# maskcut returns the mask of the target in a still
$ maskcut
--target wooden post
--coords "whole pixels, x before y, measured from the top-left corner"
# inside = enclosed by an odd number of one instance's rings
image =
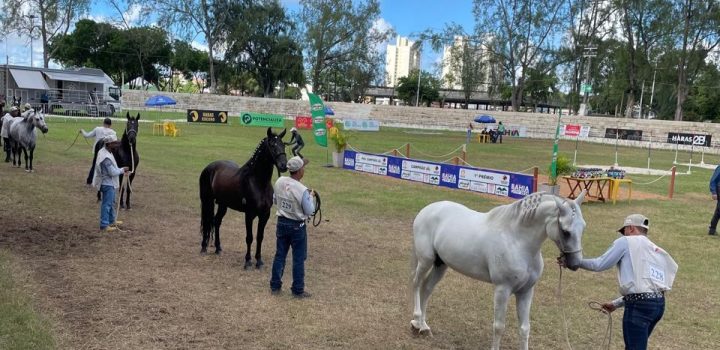
[[[533,191],[531,192],[535,193],[537,192],[538,184],[538,175],[539,171],[538,167],[534,167],[533,170],[533,175],[534,179],[533,184]]]
[[[410,143],[406,143],[406,153],[405,155],[409,160],[410,156]]]
[[[673,166],[671,170],[672,173],[671,176],[669,191],[668,196],[671,200],[673,198],[674,188],[676,172],[676,166]]]
[[[459,162],[460,158],[456,156],[454,158],[453,156],[453,161],[454,165],[457,165],[455,166],[459,165]]]
[[[397,157],[398,156],[398,152],[397,149],[394,149],[393,152],[393,156]]]
[[[464,147],[463,146],[462,159],[464,163],[466,163],[466,159],[467,159],[466,155],[466,151]]]

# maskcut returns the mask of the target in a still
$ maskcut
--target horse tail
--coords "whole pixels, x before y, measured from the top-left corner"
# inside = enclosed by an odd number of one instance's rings
[[[214,167],[208,165],[201,173],[199,180],[199,188],[201,204],[201,233],[204,238],[206,234],[211,235],[214,228],[213,220],[214,216],[214,209],[215,205],[212,190],[212,183],[214,175]]]

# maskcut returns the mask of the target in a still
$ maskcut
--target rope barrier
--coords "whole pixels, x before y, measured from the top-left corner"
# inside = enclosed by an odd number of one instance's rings
[[[662,175],[656,179],[649,182],[644,183],[634,182],[633,183],[637,185],[648,185],[656,182],[669,175],[670,174],[666,174]],[[673,169],[671,168],[669,171],[670,171]]]
[[[413,148],[413,151],[418,153],[427,157],[436,158],[443,158],[453,154],[462,149],[463,145],[460,146],[448,153],[443,155],[433,155],[425,153],[416,148]]]

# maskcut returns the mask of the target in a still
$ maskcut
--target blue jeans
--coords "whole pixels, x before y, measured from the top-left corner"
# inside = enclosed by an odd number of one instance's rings
[[[655,326],[663,316],[665,307],[665,298],[659,298],[657,299],[649,299],[626,302],[623,318],[623,334],[626,350],[643,350],[647,349],[648,340]]]
[[[114,208],[115,196],[115,187],[108,185],[101,185],[100,191],[102,194],[102,200],[100,208],[100,228],[103,229],[111,224],[115,223],[115,212]]]
[[[276,251],[272,267],[272,274],[270,282],[271,290],[280,290],[282,286],[282,280],[287,254],[292,247],[292,265],[293,281],[291,289],[293,294],[302,294],[304,291],[304,265],[307,255],[307,241],[306,226],[304,222],[287,219],[283,217],[278,217],[276,234],[277,238]]]

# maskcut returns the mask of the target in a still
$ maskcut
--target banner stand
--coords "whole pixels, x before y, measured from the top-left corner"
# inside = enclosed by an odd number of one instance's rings
[[[326,161],[325,165],[322,166],[326,168],[330,168],[334,167],[332,163],[330,162],[329,157],[328,147],[324,147],[326,148]]]

